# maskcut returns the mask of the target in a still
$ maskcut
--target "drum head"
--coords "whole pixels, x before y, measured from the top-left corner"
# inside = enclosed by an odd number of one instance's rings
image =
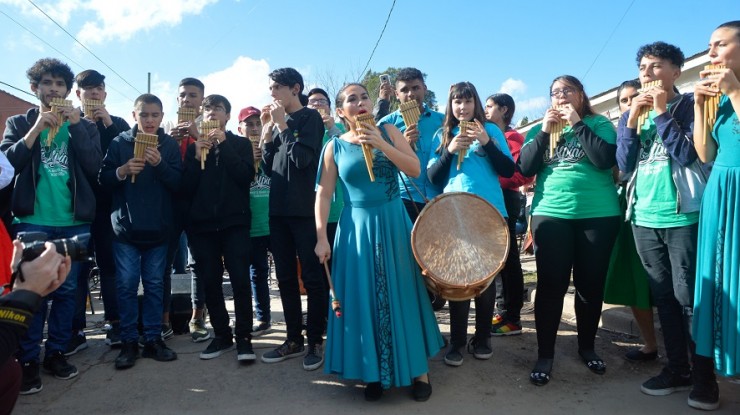
[[[497,273],[503,268],[509,249],[509,232],[507,223],[497,209],[480,197],[470,193],[460,192],[444,193],[430,201],[421,212],[413,228],[411,237],[413,252],[431,289],[448,300],[462,300],[472,298],[478,295],[488,287]]]

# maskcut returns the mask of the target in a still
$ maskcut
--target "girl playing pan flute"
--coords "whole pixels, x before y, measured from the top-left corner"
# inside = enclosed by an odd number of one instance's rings
[[[334,243],[335,254],[331,259],[335,293],[342,302],[343,315],[339,318],[329,312],[325,372],[337,374],[346,379],[360,379],[366,382],[365,400],[378,400],[386,388],[412,385],[412,395],[417,402],[427,400],[432,392],[428,377],[427,359],[439,351],[443,343],[419,269],[413,257],[410,240],[411,223],[401,202],[397,177],[400,170],[411,176],[418,176],[420,168],[418,159],[398,129],[391,125],[380,127],[366,123],[358,129],[355,120],[360,113],[372,111],[372,102],[365,87],[359,84],[349,84],[341,89],[336,100],[336,112],[348,129],[347,133],[334,137],[324,147],[319,169],[315,214],[318,242],[314,251],[322,263],[328,260],[332,253],[327,236],[327,220],[332,197],[336,185],[342,185],[345,205],[341,215]],[[370,181],[360,143],[373,146],[375,182]]]
[[[452,85],[448,99],[446,113],[442,126],[434,136],[431,148],[437,149],[430,159],[427,171],[430,182],[444,188],[444,192],[462,191],[476,194],[491,203],[501,214],[504,218],[508,217],[498,176],[511,177],[516,169],[504,135],[495,124],[487,122],[482,104],[474,85],[468,82],[462,82]],[[476,309],[476,326],[475,335],[469,342],[469,349],[476,359],[489,359],[493,353],[490,346],[491,326],[494,304],[495,286],[493,284],[475,299]],[[460,349],[466,344],[468,315],[470,306],[470,300],[450,301],[450,315],[451,335],[450,346],[444,357],[445,363],[451,366],[460,366],[464,362]],[[472,126],[466,128],[464,133],[460,132],[460,122],[473,122]]]

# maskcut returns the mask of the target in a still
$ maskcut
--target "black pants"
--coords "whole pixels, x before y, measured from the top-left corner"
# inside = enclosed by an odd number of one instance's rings
[[[579,350],[593,350],[602,308],[604,287],[609,261],[621,220],[619,216],[582,219],[562,219],[544,216],[532,216],[532,225],[538,274],[535,304],[535,319],[538,343],[538,358],[553,358],[556,337],[562,313],[564,297],[568,288],[572,270],[574,286],[576,290],[575,303]]]
[[[287,339],[303,345],[303,338],[301,334],[302,318],[302,309],[297,274],[296,253],[301,265],[301,278],[308,297],[307,312],[307,335],[309,344],[322,344],[322,336],[326,326],[326,320],[328,313],[328,286],[324,275],[323,268],[314,252],[317,241],[314,217],[292,217],[270,216],[270,245],[272,250],[287,329]]]
[[[510,234],[509,245],[509,250],[504,267],[500,273],[502,288],[500,295],[501,300],[500,306],[506,320],[516,322],[520,320],[520,314],[523,303],[524,289],[523,274],[517,241],[516,234],[516,225],[521,208],[521,200],[519,192],[514,190],[503,190],[504,200],[508,216],[507,222]]]
[[[491,337],[491,321],[493,314],[495,294],[495,285],[491,284],[480,296],[474,298],[476,311],[475,336],[479,339],[486,339]],[[471,300],[466,300],[462,301],[449,301],[450,321],[450,342],[453,347],[461,347],[466,344],[467,334],[468,318]]]
[[[412,223],[414,224],[420,213],[426,205],[425,203],[416,202],[412,200],[406,199],[402,199],[405,208]]]
[[[171,278],[175,257],[180,246],[181,235],[187,223],[189,212],[189,205],[175,198],[173,212],[174,221],[173,230],[169,237],[168,247],[163,284],[164,291],[163,308],[165,313],[170,312],[171,302]],[[195,288],[191,294],[191,299],[194,309],[203,310],[205,302],[205,282],[198,274],[198,268],[194,266],[191,270],[192,286]],[[190,245],[190,236],[188,232],[188,241]],[[194,255],[193,260],[197,263]]]
[[[229,278],[233,289],[235,309],[235,335],[239,338],[251,338],[253,318],[250,274],[249,267],[250,239],[248,226],[236,226],[219,231],[190,234],[191,251],[195,261],[195,265],[199,278],[204,281],[206,304],[210,314],[210,319],[216,337],[223,338],[231,338],[232,332],[229,323],[229,315],[226,308],[222,289],[224,265],[229,274]]]

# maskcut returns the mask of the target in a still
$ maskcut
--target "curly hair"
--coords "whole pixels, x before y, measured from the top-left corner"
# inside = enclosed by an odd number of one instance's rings
[[[34,87],[37,87],[40,82],[43,75],[48,74],[54,77],[62,78],[65,82],[68,92],[72,89],[74,79],[74,75],[70,67],[66,64],[54,58],[44,58],[35,62],[33,66],[27,70],[26,74],[29,80]]]
[[[650,44],[644,45],[637,51],[636,60],[637,66],[639,67],[641,60],[644,56],[649,56],[670,61],[674,65],[679,68],[683,66],[685,59],[685,57],[681,49],[673,45],[660,41]]]

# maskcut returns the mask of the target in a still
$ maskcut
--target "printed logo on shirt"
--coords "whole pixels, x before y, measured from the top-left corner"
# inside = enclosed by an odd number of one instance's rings
[[[58,177],[68,175],[68,144],[66,141],[59,144],[53,141],[50,147],[41,146],[41,161],[42,165],[47,171],[50,177]]]
[[[650,175],[659,173],[669,160],[669,156],[666,149],[662,144],[662,141],[655,139],[648,139],[643,142],[640,150],[638,167],[641,171],[641,174]]]
[[[549,147],[545,153],[545,162],[548,164],[554,164],[562,162],[569,163],[576,163],[585,157],[585,152],[577,139],[566,140],[564,144],[559,144],[555,149],[555,154],[553,158],[549,158]]]
[[[250,191],[254,191],[267,190],[269,191],[271,182],[271,178],[263,174],[257,174],[250,186]]]

